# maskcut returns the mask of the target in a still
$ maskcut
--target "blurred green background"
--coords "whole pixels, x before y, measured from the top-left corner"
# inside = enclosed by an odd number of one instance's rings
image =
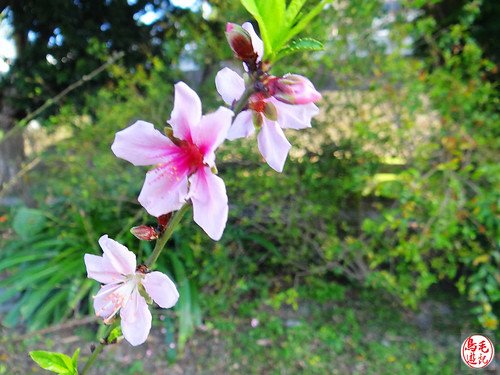
[[[322,93],[321,112],[309,130],[286,133],[294,145],[282,175],[274,172],[262,161],[253,138],[224,144],[217,156],[219,173],[227,185],[230,206],[229,221],[221,242],[212,242],[187,214],[157,266],[174,278],[182,297],[173,311],[157,310],[149,342],[136,349],[125,343],[108,348],[94,374],[393,374],[468,373],[459,356],[460,340],[479,331],[498,339],[500,264],[498,208],[499,196],[499,117],[498,82],[500,6],[495,0],[339,1],[331,2],[303,34],[323,41],[325,50],[286,58],[273,68],[275,74],[294,72],[308,76]],[[141,118],[163,128],[173,106],[173,84],[183,79],[201,95],[205,113],[223,104],[215,91],[214,76],[224,65],[239,69],[223,36],[226,21],[241,23],[251,19],[239,3],[216,0],[86,0],[4,1],[0,1],[0,184],[0,374],[37,373],[26,352],[33,349],[53,349],[68,352],[79,345],[84,358],[99,326],[93,318],[92,297],[100,286],[86,278],[83,253],[101,253],[96,240],[104,233],[124,243],[142,259],[152,251],[152,244],[136,240],[129,232],[131,226],[154,222],[136,201],[146,171],[115,158],[110,149],[115,133]],[[499,370],[498,360],[487,368],[492,374]]]

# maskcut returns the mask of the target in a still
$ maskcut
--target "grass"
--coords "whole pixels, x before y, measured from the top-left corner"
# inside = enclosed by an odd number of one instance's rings
[[[170,326],[172,317],[163,315],[158,319],[146,344],[134,349],[125,342],[107,348],[93,374],[329,374],[451,374],[470,373],[459,359],[460,330],[467,329],[469,318],[449,302],[445,304],[438,297],[423,303],[424,310],[417,312],[401,310],[396,304],[372,291],[360,292],[337,285],[334,299],[323,294],[300,289],[297,301],[278,304],[270,300],[243,301],[234,312],[229,310],[224,314],[208,317],[189,342],[183,355],[177,354]],[[82,357],[88,356],[90,341],[95,328],[87,326],[59,332],[48,337],[34,336],[20,343],[2,342],[0,349],[0,374],[29,374],[42,373],[28,358],[27,351],[39,348],[59,350],[70,353],[78,346],[82,347]]]

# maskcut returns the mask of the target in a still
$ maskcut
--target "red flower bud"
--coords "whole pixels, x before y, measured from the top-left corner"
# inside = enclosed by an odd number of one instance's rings
[[[169,222],[172,215],[172,213],[168,213],[163,215],[162,215],[157,218],[158,224],[159,227],[163,229],[162,230],[166,227]]]
[[[145,225],[142,225],[131,228],[130,231],[135,237],[141,240],[149,241],[154,240],[158,238],[158,234],[156,230],[153,227]]]
[[[315,102],[321,99],[321,95],[315,88],[311,81],[302,76],[294,74],[288,74],[280,78],[273,77],[268,80],[267,85],[270,94],[278,100],[288,104],[306,104]]]
[[[226,28],[226,37],[230,46],[234,53],[236,58],[246,62],[255,62],[257,58],[257,54],[254,50],[251,37],[249,33],[239,25],[232,23],[227,23]]]

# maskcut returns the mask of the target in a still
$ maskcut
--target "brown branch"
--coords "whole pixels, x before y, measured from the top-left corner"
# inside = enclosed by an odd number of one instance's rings
[[[76,320],[72,320],[67,322],[52,326],[42,329],[24,334],[25,335],[16,336],[9,339],[15,341],[21,341],[25,339],[30,338],[37,335],[44,335],[50,333],[56,332],[62,330],[71,328],[82,325],[93,323],[97,321],[98,317],[94,316],[91,316]]]
[[[64,97],[74,90],[78,88],[87,82],[91,80],[110,66],[126,54],[122,51],[113,54],[106,62],[96,69],[90,73],[84,76],[79,80],[70,85],[63,90],[58,94],[52,98],[47,99],[45,103],[39,107],[34,111],[30,113],[22,119],[1,138],[0,142],[3,142],[25,126],[24,125],[48,108],[53,105],[57,103]]]
[[[22,177],[40,163],[41,159],[40,157],[36,157],[36,158],[32,160],[21,168],[22,169],[8,181],[3,184],[0,189],[0,198],[4,197],[5,195],[19,180]]]

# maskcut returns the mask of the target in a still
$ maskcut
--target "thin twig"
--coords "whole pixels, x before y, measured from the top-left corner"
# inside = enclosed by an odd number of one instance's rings
[[[109,336],[112,331],[118,324],[118,320],[108,327],[106,331],[103,339],[99,342],[98,346],[94,349],[92,353],[81,372],[81,375],[85,375],[92,366],[95,361],[104,348],[104,346],[108,344],[108,340]]]
[[[187,203],[182,206],[180,210],[178,210],[170,220],[166,229],[164,233],[157,241],[154,248],[153,252],[150,256],[146,262],[146,266],[149,268],[153,266],[167,242],[170,238],[175,228],[178,224],[189,207]]]
[[[125,55],[124,51],[120,51],[113,54],[106,62],[96,69],[67,87],[58,94],[52,98],[47,99],[42,105],[22,119],[18,121],[16,125],[7,132],[0,141],[2,143],[24,127],[24,125],[41,113],[49,107],[59,102],[64,97],[74,90],[91,80]]]
[[[41,162],[41,157],[37,157],[22,167],[20,171],[19,171],[8,181],[4,183],[0,190],[0,198],[4,197],[4,196],[18,181],[18,180],[31,170]]]
[[[76,326],[84,325],[96,322],[98,317],[94,316],[90,316],[81,319],[69,321],[61,324],[51,326],[46,328],[31,332],[18,336],[10,338],[10,341],[20,341],[39,335],[44,335],[50,333],[56,332],[62,330],[72,328]]]

